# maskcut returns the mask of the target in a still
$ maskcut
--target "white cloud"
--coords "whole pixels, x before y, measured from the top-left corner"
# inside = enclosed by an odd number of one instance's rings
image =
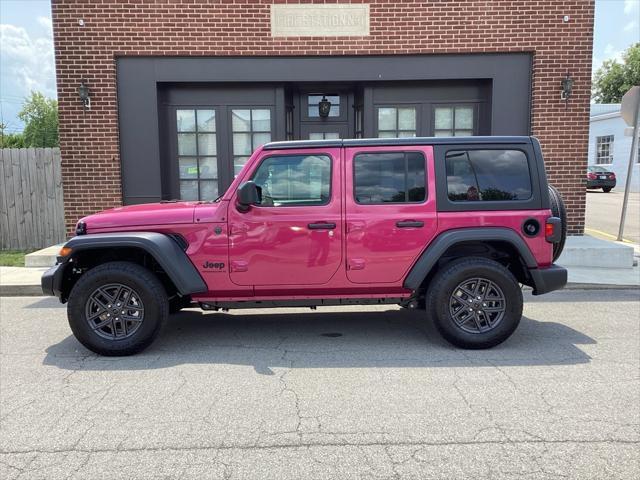
[[[56,94],[55,65],[53,43],[51,31],[51,21],[45,17],[39,17],[38,22],[43,26],[48,28],[46,35],[33,37],[23,28],[10,24],[0,24],[0,68],[2,72],[2,85],[4,92],[10,92],[12,96],[28,96],[32,90],[40,91],[47,96],[55,98]]]
[[[629,22],[624,26],[623,30],[626,32],[633,30],[636,27],[637,23],[635,20],[633,20]]]
[[[624,3],[624,15],[628,15],[635,11],[639,10],[640,4],[640,0],[625,0]]]
[[[600,68],[605,60],[615,60],[619,63],[622,63],[623,59],[624,50],[619,50],[615,48],[613,44],[609,43],[604,48],[603,55],[594,55],[592,65],[592,69],[593,75]]]
[[[50,17],[40,16],[36,18],[38,23],[39,24],[43,27],[50,33],[51,33],[52,29],[52,20]]]

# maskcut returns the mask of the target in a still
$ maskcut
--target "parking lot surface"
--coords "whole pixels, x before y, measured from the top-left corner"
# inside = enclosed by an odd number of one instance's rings
[[[595,236],[608,240],[616,240],[618,233],[624,196],[623,185],[609,193],[605,193],[600,190],[588,190],[586,198],[586,233]],[[633,243],[640,244],[640,193],[630,192],[623,238]]]
[[[563,291],[536,298],[526,294],[525,316],[514,336],[501,346],[485,351],[463,351],[447,345],[421,313],[387,307],[243,311],[226,314],[188,311],[173,316],[159,339],[145,353],[125,358],[98,357],[85,349],[70,335],[64,309],[52,298],[0,298],[0,478],[84,479],[207,478],[254,479],[525,478],[638,479],[640,455],[640,304],[637,291]]]

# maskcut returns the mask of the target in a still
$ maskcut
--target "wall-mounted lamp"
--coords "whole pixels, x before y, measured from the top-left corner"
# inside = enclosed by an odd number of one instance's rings
[[[319,112],[319,116],[323,118],[324,118],[328,117],[332,106],[331,102],[323,95],[322,99],[321,100],[318,104]]]
[[[78,89],[79,96],[85,110],[90,109],[90,90],[87,84],[86,85],[86,80],[82,80],[80,85]]]
[[[567,103],[572,93],[573,84],[574,80],[567,71],[566,77],[561,81],[561,99]]]

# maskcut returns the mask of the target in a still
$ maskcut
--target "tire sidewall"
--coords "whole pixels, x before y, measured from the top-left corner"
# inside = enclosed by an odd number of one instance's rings
[[[96,267],[83,275],[75,284],[70,294],[67,310],[69,324],[74,335],[84,346],[97,353],[104,355],[129,355],[143,349],[151,343],[158,334],[163,322],[167,315],[168,305],[163,305],[162,298],[158,296],[158,287],[162,289],[160,282],[149,272],[142,267],[126,262],[115,262]],[[111,340],[103,338],[92,331],[86,319],[85,308],[89,296],[98,288],[109,283],[119,283],[131,288],[139,295],[144,307],[144,319],[142,324],[134,334],[124,339]]]
[[[555,262],[560,256],[564,248],[567,234],[567,218],[566,209],[562,197],[557,189],[551,185],[548,185],[550,204],[552,214],[561,219],[561,237],[559,241],[553,244],[553,261]]]
[[[444,270],[434,279],[435,290],[431,300],[437,328],[446,339],[455,345],[465,348],[488,348],[503,342],[512,334],[519,324],[522,314],[522,292],[517,281],[507,269],[496,262],[485,259],[466,259],[446,266]],[[498,326],[488,332],[475,334],[467,332],[458,327],[449,312],[450,297],[457,286],[465,280],[476,277],[488,279],[500,287],[505,297],[506,311]]]

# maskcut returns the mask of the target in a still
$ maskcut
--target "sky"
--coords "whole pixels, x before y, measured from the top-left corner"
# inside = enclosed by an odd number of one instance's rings
[[[51,22],[50,0],[0,0],[0,123],[6,125],[6,132],[22,131],[23,125],[16,115],[20,110],[23,99],[33,90],[37,90],[52,98],[56,97],[55,69]],[[593,63],[594,71],[607,59],[620,57],[626,48],[632,44],[640,41],[640,0],[596,0]]]

